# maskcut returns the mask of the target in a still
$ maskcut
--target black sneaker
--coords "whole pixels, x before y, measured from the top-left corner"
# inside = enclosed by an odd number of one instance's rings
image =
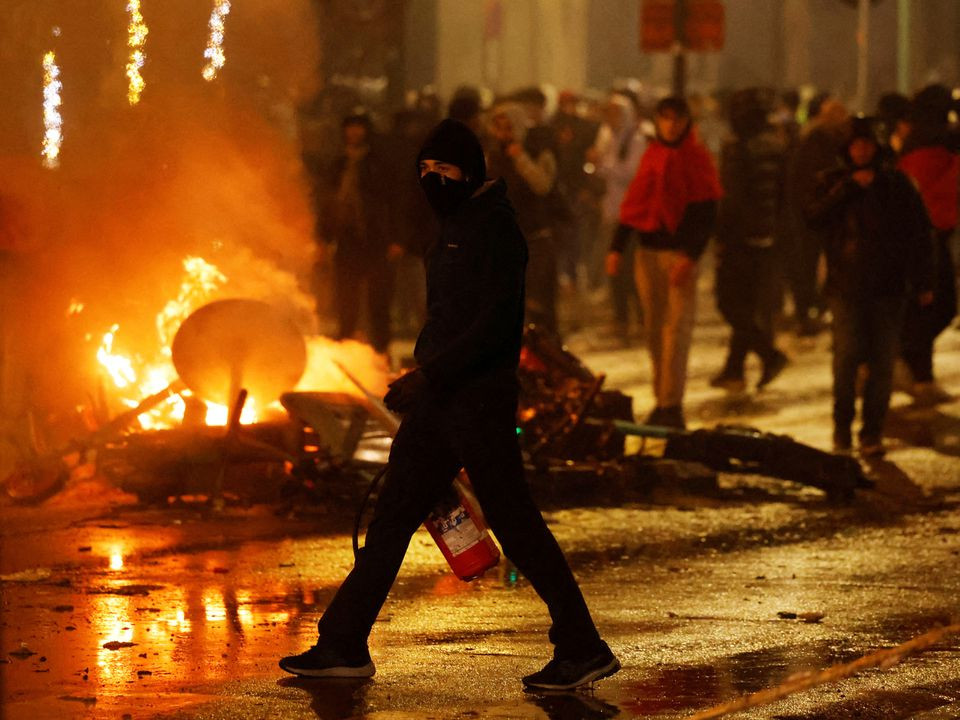
[[[833,452],[839,454],[849,453],[852,448],[852,436],[849,429],[840,429],[833,432]]]
[[[621,666],[619,661],[604,642],[602,652],[589,658],[580,660],[552,659],[542,670],[522,678],[524,686],[532,689],[556,691],[572,689],[610,676],[619,671]]]
[[[775,379],[782,372],[789,362],[787,356],[783,353],[778,351],[777,353],[764,363],[762,374],[757,384],[758,389],[763,388]]]
[[[859,453],[861,457],[875,459],[881,458],[885,455],[886,449],[880,436],[862,435],[859,438]]]
[[[731,373],[724,371],[710,379],[709,385],[714,388],[722,389],[734,394],[742,393],[745,389],[746,385],[742,374]]]
[[[658,407],[653,410],[646,420],[647,425],[666,427],[682,430],[686,428],[683,412],[681,406],[671,406],[667,407]]]
[[[305,677],[330,678],[369,678],[375,674],[375,667],[366,649],[352,657],[348,658],[328,647],[318,643],[307,651],[298,655],[284,657],[279,662],[280,668],[292,674]]]

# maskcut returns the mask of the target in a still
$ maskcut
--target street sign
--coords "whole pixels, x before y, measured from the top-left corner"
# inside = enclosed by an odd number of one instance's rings
[[[725,38],[725,9],[722,0],[685,0],[684,24],[685,34],[685,47],[691,51],[708,52],[722,50]]]
[[[646,52],[662,52],[672,50],[676,41],[675,24],[676,9],[673,0],[641,0],[640,26],[639,30],[641,51]]]
[[[722,0],[641,0],[640,26],[639,31],[641,51],[646,52],[659,52],[672,51],[678,45],[684,49],[699,52],[719,51],[723,48],[725,37],[725,8]]]

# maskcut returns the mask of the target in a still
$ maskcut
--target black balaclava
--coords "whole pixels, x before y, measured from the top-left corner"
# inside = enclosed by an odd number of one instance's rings
[[[486,166],[482,146],[473,131],[463,123],[449,118],[442,121],[431,131],[418,155],[417,164],[419,174],[419,163],[424,160],[433,160],[455,165],[462,170],[463,180],[454,180],[434,172],[428,172],[420,178],[420,184],[435,213],[441,217],[451,214],[485,182]]]

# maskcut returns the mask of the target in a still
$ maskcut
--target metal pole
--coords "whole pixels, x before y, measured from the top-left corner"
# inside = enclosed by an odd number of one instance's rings
[[[870,28],[869,24],[870,14],[870,0],[858,0],[858,17],[857,42],[858,53],[857,60],[857,89],[856,104],[858,112],[865,112],[868,99],[869,85],[869,38]]]
[[[685,96],[687,76],[686,48],[687,44],[686,31],[686,0],[676,0],[674,7],[674,35],[673,94],[680,97]]]
[[[904,95],[909,95],[912,89],[911,72],[911,17],[910,0],[897,0],[897,90]]]

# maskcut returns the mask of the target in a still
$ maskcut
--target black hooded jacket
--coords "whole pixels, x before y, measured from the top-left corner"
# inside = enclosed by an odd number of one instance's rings
[[[932,289],[933,273],[933,251],[929,219],[918,191],[903,173],[878,162],[874,165],[875,179],[867,188],[862,187],[853,180],[849,165],[837,168],[822,177],[814,197],[804,210],[811,227],[822,230],[828,269],[827,291],[838,297],[861,300],[882,297],[901,296],[908,292],[920,292]]]
[[[427,273],[427,319],[416,343],[415,358],[434,391],[446,394],[489,380],[513,379],[518,365],[523,327],[525,271],[528,256],[526,242],[517,224],[514,210],[506,196],[506,183],[502,179],[489,183],[442,220],[438,239],[430,247],[425,258]]]
[[[750,137],[741,137],[727,143],[723,147],[720,164],[721,182],[724,192],[720,205],[716,237],[724,246],[736,246],[751,239],[774,238],[780,232],[785,194],[786,172],[786,150],[773,128],[769,128]]]

